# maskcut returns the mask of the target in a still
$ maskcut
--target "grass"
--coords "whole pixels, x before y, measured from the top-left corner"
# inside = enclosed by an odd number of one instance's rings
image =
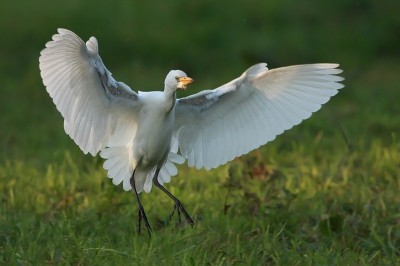
[[[121,264],[156,265],[185,264],[192,265],[241,263],[253,265],[266,264],[289,265],[326,264],[337,265],[379,265],[383,264],[396,265],[399,261],[399,227],[398,170],[393,163],[400,158],[400,145],[394,140],[392,144],[384,148],[378,140],[369,150],[351,153],[344,149],[336,153],[320,151],[317,144],[310,152],[302,145],[286,151],[270,148],[262,149],[268,156],[259,151],[239,159],[220,169],[209,172],[184,169],[168,188],[181,199],[196,221],[195,228],[177,224],[177,216],[169,223],[168,216],[173,203],[163,194],[156,190],[150,195],[143,195],[142,199],[154,231],[151,239],[145,233],[140,236],[136,234],[137,210],[133,196],[112,185],[99,165],[99,159],[90,159],[82,165],[77,165],[68,153],[61,162],[49,164],[44,172],[27,166],[22,162],[6,162],[1,169],[2,177],[15,177],[0,187],[3,192],[1,237],[3,262],[82,264]]]
[[[285,1],[274,4],[250,5],[237,1],[228,6],[210,1],[186,2],[184,12],[180,0],[161,5],[121,1],[117,4],[101,1],[55,3],[22,1],[18,2],[0,2],[0,34],[7,37],[0,44],[1,113],[0,118],[0,264],[17,265],[400,265],[400,259],[400,104],[398,50],[394,44],[400,41],[396,32],[399,22],[395,3],[364,1],[357,4],[350,1],[324,3]],[[195,221],[194,229],[179,223],[176,216],[169,222],[169,215],[174,203],[158,189],[140,196],[154,232],[150,239],[147,234],[137,235],[137,206],[133,195],[112,184],[102,166],[103,160],[98,157],[85,156],[63,131],[62,119],[41,83],[38,67],[38,54],[58,26],[69,28],[85,39],[92,35],[98,37],[102,59],[117,79],[125,82],[137,90],[159,90],[168,69],[181,68],[196,80],[188,93],[217,86],[236,77],[250,65],[260,61],[267,61],[271,67],[314,62],[341,62],[346,87],[310,119],[279,136],[272,142],[213,171],[197,170],[182,166],[167,188],[180,199]]]

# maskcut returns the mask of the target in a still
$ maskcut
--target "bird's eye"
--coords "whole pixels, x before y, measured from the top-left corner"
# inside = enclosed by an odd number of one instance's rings
[[[179,81],[179,78],[177,77],[175,77],[176,81]]]

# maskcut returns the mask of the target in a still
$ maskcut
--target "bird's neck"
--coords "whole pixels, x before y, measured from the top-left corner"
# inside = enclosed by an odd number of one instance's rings
[[[167,112],[169,112],[174,108],[176,100],[176,91],[171,90],[167,89],[165,89],[164,92],[164,94],[166,101]]]

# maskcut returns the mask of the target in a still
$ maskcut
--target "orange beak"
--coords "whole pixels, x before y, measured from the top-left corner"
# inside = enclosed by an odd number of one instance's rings
[[[189,77],[181,77],[180,79],[179,77],[179,82],[184,83],[182,84],[187,85],[195,81],[191,78]]]

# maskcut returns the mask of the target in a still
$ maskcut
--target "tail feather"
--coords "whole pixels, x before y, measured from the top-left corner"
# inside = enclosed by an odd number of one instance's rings
[[[130,177],[133,171],[133,168],[136,164],[130,160],[131,156],[130,155],[130,146],[128,145],[126,146],[118,146],[105,149],[101,151],[100,156],[106,160],[103,165],[104,169],[108,170],[107,176],[113,180],[113,184],[118,185],[124,180],[123,186],[125,190],[130,190]]]
[[[118,185],[124,180],[124,179],[129,178],[130,173],[129,172],[129,168],[127,167],[123,167],[125,168],[122,168],[116,173],[114,178],[113,179],[113,184]],[[110,175],[111,177],[111,174]]]
[[[156,167],[154,168],[149,172],[147,176],[144,184],[143,189],[146,193],[149,193],[151,191],[152,185],[152,179],[155,173],[156,169]]]
[[[131,152],[132,145],[128,145],[124,146],[118,146],[107,148],[101,151],[100,156],[106,160],[103,166],[108,172],[107,176],[112,179],[113,184],[118,185],[123,181],[123,189],[126,191],[132,190],[130,180],[134,168],[135,170],[137,163],[133,158]],[[182,164],[185,160],[183,157],[173,152],[170,152],[165,163],[160,170],[158,180],[160,184],[169,183],[171,179],[171,176],[177,175],[178,171],[174,163]],[[157,167],[155,167],[149,171],[144,172],[139,170],[135,172],[135,184],[137,192],[139,193],[143,190],[147,193],[151,192],[152,185],[152,181]]]
[[[178,171],[176,167],[172,162],[167,160],[164,166],[165,166],[166,169],[170,176],[174,176],[177,175]],[[164,180],[164,182],[168,183],[169,181]]]

